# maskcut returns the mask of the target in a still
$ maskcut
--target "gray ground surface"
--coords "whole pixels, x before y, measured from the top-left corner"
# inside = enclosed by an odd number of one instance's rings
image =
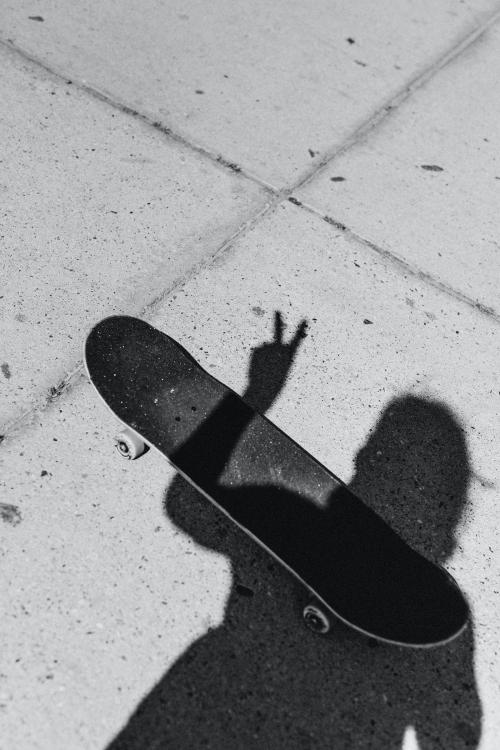
[[[57,750],[108,748],[476,748],[495,750],[500,732],[498,468],[498,196],[500,189],[499,6],[491,1],[311,3],[158,2],[28,2],[4,3],[0,20],[2,244],[0,378],[0,485],[2,617],[0,621],[0,748]],[[142,316],[180,341],[213,374],[244,393],[252,351],[270,354],[276,310],[286,323],[285,344],[305,318],[309,328],[268,416],[364,497],[414,547],[452,572],[469,600],[473,617],[467,632],[451,645],[423,653],[376,645],[338,624],[324,641],[304,629],[300,617],[302,591],[267,556],[206,504],[152,451],[135,463],[120,462],[111,445],[116,424],[84,378],[81,347],[91,324],[115,311]]]

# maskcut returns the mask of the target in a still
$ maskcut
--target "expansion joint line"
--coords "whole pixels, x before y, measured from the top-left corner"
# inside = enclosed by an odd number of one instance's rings
[[[305,204],[293,197],[293,193],[311,181],[324,170],[339,156],[343,154],[364,138],[397,109],[400,105],[434,76],[480,38],[482,34],[500,18],[500,10],[495,10],[450,49],[407,83],[347,137],[341,144],[324,154],[323,158],[289,187],[278,188],[262,178],[239,165],[181,135],[162,123],[84,82],[71,79],[72,85],[93,98],[119,111],[136,119],[160,132],[168,138],[212,162],[257,184],[266,190],[269,198],[265,206],[247,220],[211,254],[193,267],[160,295],[148,303],[140,313],[145,317],[151,316],[166,298],[192,275],[229,249],[234,242],[250,231],[282,202],[287,200],[300,208],[319,216],[328,223],[365,247],[386,258],[406,273],[417,277],[448,295],[463,302],[496,321],[500,321],[500,317],[496,312],[443,283],[394,254],[380,247],[331,217],[323,215],[313,206]],[[30,421],[34,415],[46,410],[62,394],[75,387],[83,372],[83,364],[81,360],[56,387],[50,389],[47,397],[12,422],[0,437],[0,443],[11,433]],[[55,79],[68,84],[71,80],[34,55],[22,49],[11,40],[0,39],[0,47],[44,71]]]
[[[380,246],[328,215],[324,214],[313,206],[290,196],[289,202],[318,217],[341,233],[346,238],[386,259],[390,265],[406,275],[414,277],[438,290],[442,293],[474,309],[481,314],[496,322],[500,322],[500,314],[493,309],[438,279],[431,274],[410,263],[402,257],[390,250]]]
[[[337,158],[345,153],[362,140],[390,116],[409,98],[433,78],[439,72],[459,57],[462,53],[479,40],[482,35],[493,25],[500,20],[500,8],[485,17],[483,21],[476,26],[431,64],[418,73],[383,104],[379,107],[337,146],[325,153],[320,161],[309,170],[304,173],[288,191],[290,195],[311,181],[322,172]]]

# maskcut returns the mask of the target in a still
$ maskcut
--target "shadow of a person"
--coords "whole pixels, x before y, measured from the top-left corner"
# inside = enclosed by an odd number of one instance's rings
[[[299,586],[283,569],[178,475],[166,493],[165,508],[172,521],[201,545],[225,555],[232,561],[234,583],[227,603],[224,622],[193,644],[145,698],[108,749],[189,748],[240,749],[263,748],[401,748],[406,727],[413,726],[421,750],[475,748],[480,736],[481,711],[473,673],[473,638],[471,626],[452,643],[429,650],[406,649],[374,642],[335,621],[329,638],[321,638],[304,628],[300,617]],[[444,405],[426,399],[408,396],[394,400],[385,410],[357,459],[351,489],[398,531],[409,544],[434,561],[441,562],[453,552],[455,528],[465,505],[470,470],[464,436],[456,419]],[[281,390],[306,327],[302,324],[290,344],[284,344],[282,319],[277,313],[275,340],[253,351],[245,400],[264,413]]]

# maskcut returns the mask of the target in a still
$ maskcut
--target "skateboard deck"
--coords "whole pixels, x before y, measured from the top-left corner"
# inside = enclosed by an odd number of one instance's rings
[[[111,411],[143,441],[163,454],[179,473],[266,550],[304,585],[323,609],[359,631],[380,640],[404,646],[429,647],[450,641],[465,628],[468,617],[467,603],[451,575],[410,548],[377,514],[359,499],[339,479],[263,415],[259,414],[232,390],[206,372],[184,348],[167,335],[137,318],[114,315],[98,323],[88,335],[85,347],[85,361],[89,378]]]

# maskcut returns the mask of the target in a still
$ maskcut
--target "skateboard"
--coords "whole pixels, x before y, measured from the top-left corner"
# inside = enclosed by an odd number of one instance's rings
[[[413,550],[380,517],[350,491],[346,485],[292,439],[228,387],[205,371],[186,349],[169,336],[137,318],[114,315],[99,322],[88,335],[85,346],[85,363],[89,379],[102,399],[124,427],[115,440],[119,454],[130,459],[138,458],[149,446],[160,452],[186,480],[264,549],[304,586],[311,600],[303,610],[304,621],[314,632],[327,633],[335,617],[369,637],[400,646],[429,647],[446,643],[460,634],[468,622],[468,605],[451,575]]]

